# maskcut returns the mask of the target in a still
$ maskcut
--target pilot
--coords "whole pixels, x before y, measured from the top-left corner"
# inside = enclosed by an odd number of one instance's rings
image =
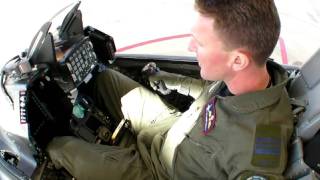
[[[174,89],[181,93],[192,96],[195,100],[187,111],[181,112],[160,98],[157,94],[118,72],[108,69],[97,77],[95,87],[95,102],[106,111],[110,112],[116,120],[127,119],[131,122],[132,129],[137,141],[125,147],[91,144],[73,137],[58,137],[49,143],[47,150],[54,165],[58,168],[63,167],[77,179],[140,179],[220,179],[282,179],[287,160],[287,147],[293,128],[293,118],[288,96],[285,86],[288,80],[286,71],[279,65],[274,62],[267,60],[276,45],[280,31],[280,20],[273,0],[195,0],[195,8],[197,12],[197,19],[191,31],[192,38],[189,45],[189,50],[195,52],[200,68],[201,80],[162,71],[151,73],[149,80],[154,89],[163,91],[163,85],[169,89]],[[153,64],[148,64],[144,70],[152,70]]]

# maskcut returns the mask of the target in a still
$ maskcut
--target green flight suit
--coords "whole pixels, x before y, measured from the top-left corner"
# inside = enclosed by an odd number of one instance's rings
[[[133,130],[137,137],[137,142],[127,147],[120,147],[90,144],[78,139],[68,137],[56,138],[49,145],[47,149],[52,160],[57,167],[63,166],[78,179],[194,179],[248,179],[255,177],[270,179],[282,179],[282,174],[285,168],[287,160],[287,146],[293,129],[292,114],[288,96],[285,88],[288,78],[284,69],[272,62],[268,62],[268,70],[273,80],[272,86],[264,90],[237,96],[220,96],[220,92],[225,86],[224,82],[202,83],[196,83],[199,87],[191,87],[199,90],[199,93],[193,93],[199,96],[186,112],[181,113],[161,100],[158,96],[151,93],[135,82],[108,70],[108,77],[102,75],[98,77],[96,98],[100,99],[99,103],[111,111],[116,119],[124,117],[133,121]],[[214,107],[216,118],[212,128],[204,132],[206,109],[212,99],[215,99]],[[151,108],[157,103],[161,103],[155,107],[163,107],[155,110],[149,115],[144,115],[140,109],[138,113],[132,112],[131,108]],[[139,97],[129,107],[124,104],[131,99],[126,97],[136,97],[144,94],[149,98]],[[148,122],[139,123],[148,120]]]

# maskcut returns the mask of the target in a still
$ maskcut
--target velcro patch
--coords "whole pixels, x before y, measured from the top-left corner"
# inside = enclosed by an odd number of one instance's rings
[[[256,129],[252,160],[251,162],[253,166],[262,167],[274,168],[279,167],[280,163],[281,149],[281,128],[280,126],[272,125],[257,125]]]

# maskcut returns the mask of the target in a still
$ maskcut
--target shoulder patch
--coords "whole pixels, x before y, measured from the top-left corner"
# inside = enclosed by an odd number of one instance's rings
[[[217,100],[216,97],[212,97],[206,105],[204,111],[203,126],[203,134],[206,135],[216,126],[217,115],[216,110],[216,104]]]
[[[246,180],[266,180],[268,179],[264,177],[259,175],[252,175],[254,176],[247,177]]]
[[[258,173],[251,171],[246,171],[242,173],[240,177],[240,180],[276,180],[277,178],[273,176],[263,175],[265,174]]]
[[[257,125],[256,127],[255,138],[254,142],[252,159],[251,164],[254,166],[268,168],[274,168],[279,167],[280,163],[281,149],[282,142],[281,141],[281,128],[280,126],[272,125]]]

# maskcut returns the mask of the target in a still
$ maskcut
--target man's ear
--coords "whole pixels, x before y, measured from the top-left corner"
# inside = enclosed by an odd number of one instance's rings
[[[244,69],[249,66],[250,60],[250,58],[248,54],[244,52],[239,50],[235,50],[235,51],[232,56],[232,69],[235,71],[240,71]]]

